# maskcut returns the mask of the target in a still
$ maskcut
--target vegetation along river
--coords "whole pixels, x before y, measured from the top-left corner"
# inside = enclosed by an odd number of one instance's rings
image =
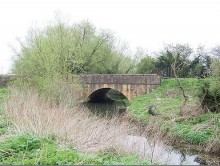
[[[165,144],[162,140],[158,141],[153,141],[145,135],[145,137],[137,135],[127,135],[125,139],[124,136],[118,143],[118,147],[122,148],[123,150],[133,152],[139,155],[140,157],[148,159],[155,163],[159,163],[171,165],[201,165],[212,164],[219,165],[220,161],[219,157],[216,155],[198,152],[189,150],[186,148],[178,148]],[[94,113],[100,116],[106,116],[110,118],[115,115],[122,114],[126,109],[127,104],[123,102],[112,100],[107,99],[100,102],[90,102],[84,103],[86,107]]]

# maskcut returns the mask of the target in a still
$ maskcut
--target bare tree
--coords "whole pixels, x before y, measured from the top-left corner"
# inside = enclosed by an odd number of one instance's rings
[[[181,65],[182,66],[185,62],[186,61],[181,61],[181,63],[177,63],[178,56],[178,52],[176,47],[174,46],[169,47],[173,49],[171,50],[174,58],[173,64],[172,62],[171,67],[172,68],[175,79],[177,81],[179,89],[181,90],[183,98],[184,98],[184,100],[180,108],[180,110],[181,112],[183,108],[188,100],[188,96],[187,96],[183,87],[181,84],[181,83],[178,76],[178,71]]]

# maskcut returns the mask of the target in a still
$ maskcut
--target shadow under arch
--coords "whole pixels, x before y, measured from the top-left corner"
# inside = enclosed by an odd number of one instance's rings
[[[88,96],[87,103],[85,103],[85,104],[89,110],[97,115],[112,117],[114,115],[119,115],[123,114],[126,110],[127,106],[128,106],[129,102],[128,98],[122,93],[119,91],[115,89],[109,88],[101,88],[94,91]]]
[[[106,102],[104,101],[112,102],[110,101],[115,102],[124,102],[129,103],[129,101],[127,97],[121,92],[116,89],[110,88],[101,88],[99,89],[98,89],[93,92],[88,96],[88,100],[86,101],[91,102]]]

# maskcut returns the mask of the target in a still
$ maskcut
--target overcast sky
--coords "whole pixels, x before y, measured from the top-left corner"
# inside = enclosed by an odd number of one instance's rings
[[[188,43],[194,47],[200,44],[209,47],[220,44],[220,0],[0,0],[0,74],[9,72],[12,60],[11,60],[13,53],[11,50],[10,45],[16,45],[16,37],[23,38],[31,26],[43,26],[47,24],[47,22],[53,20],[56,11],[60,11],[63,15],[68,17],[71,22],[77,22],[83,20],[88,20],[98,28],[104,29],[108,29],[114,32],[116,36],[127,42],[132,49],[139,47],[145,48],[150,52],[158,50],[162,48],[164,43]]]

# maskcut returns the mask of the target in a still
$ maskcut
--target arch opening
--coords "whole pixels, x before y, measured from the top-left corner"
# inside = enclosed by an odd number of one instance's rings
[[[111,116],[116,113],[117,114],[121,114],[125,112],[127,107],[129,103],[129,101],[125,95],[119,91],[115,89],[109,88],[102,88],[100,89],[99,89],[90,94],[87,101],[88,101],[86,105],[91,111],[100,115],[105,115],[103,116],[109,115]]]
[[[88,102],[125,102],[127,105],[129,102],[129,101],[127,97],[122,93],[119,91],[115,89],[109,88],[103,88],[99,89],[91,93],[88,97]]]
[[[101,88],[103,89],[99,89],[91,93],[88,97],[88,102],[103,102],[108,100],[107,96],[108,90],[109,92],[111,88]]]

